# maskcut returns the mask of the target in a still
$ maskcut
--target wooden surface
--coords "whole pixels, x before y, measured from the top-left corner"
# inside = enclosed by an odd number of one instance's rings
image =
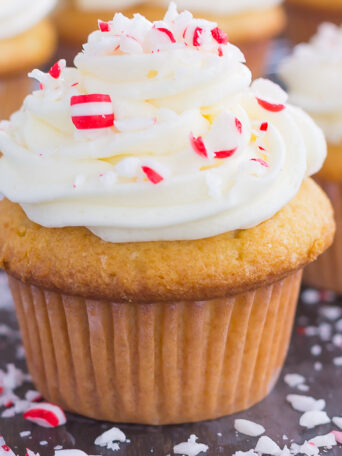
[[[175,444],[187,440],[192,432],[199,437],[199,441],[209,445],[208,456],[231,455],[237,450],[247,450],[255,446],[257,439],[239,435],[233,430],[234,418],[246,418],[264,425],[267,434],[279,444],[290,443],[281,437],[285,434],[298,443],[319,434],[325,434],[333,428],[329,425],[320,426],[310,431],[301,430],[299,424],[300,413],[293,410],[285,400],[285,396],[290,393],[311,395],[316,398],[324,398],[327,402],[327,411],[330,416],[342,415],[342,396],[341,379],[342,369],[333,365],[332,358],[342,354],[342,349],[333,346],[331,342],[323,342],[318,336],[310,337],[302,334],[301,326],[314,325],[327,320],[318,311],[327,307],[327,303],[306,304],[300,302],[291,347],[285,368],[275,389],[265,400],[248,411],[213,421],[166,427],[154,427],[131,425],[118,425],[125,433],[130,442],[121,444],[117,455],[130,456],[156,455],[160,456],[173,455],[172,449]],[[95,438],[113,425],[109,423],[98,422],[69,414],[67,424],[62,427],[50,430],[39,427],[24,420],[21,415],[8,419],[0,418],[0,431],[7,443],[17,454],[24,455],[26,446],[44,456],[53,454],[55,445],[61,445],[66,449],[75,448],[80,449],[91,455],[112,455],[112,451],[94,445]],[[25,361],[17,359],[16,354],[21,341],[19,333],[15,332],[9,337],[0,336],[0,368],[4,368],[7,363],[13,362],[19,367],[25,369]],[[17,329],[16,319],[4,275],[0,274],[0,322],[9,326],[13,329]],[[308,393],[301,393],[283,382],[284,373],[299,373],[305,376],[310,389]],[[317,343],[323,346],[323,354],[316,358],[310,352],[311,346]],[[335,447],[333,451],[321,453],[328,455],[342,455],[342,447]],[[317,361],[322,362],[324,368],[320,371],[314,371],[313,364]],[[28,389],[32,389],[32,385],[26,384],[18,391],[19,397]],[[31,438],[19,436],[20,431],[31,430]],[[41,446],[40,441],[47,441],[49,445]]]

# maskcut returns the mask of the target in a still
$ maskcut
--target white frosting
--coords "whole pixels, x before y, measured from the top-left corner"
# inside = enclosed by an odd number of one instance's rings
[[[323,130],[329,142],[335,144],[342,143],[342,28],[330,23],[320,25],[318,32],[309,43],[304,43],[295,47],[293,54],[286,59],[282,64],[279,71],[281,77],[288,87],[291,101],[309,112]]]
[[[57,0],[0,0],[0,40],[10,38],[28,30],[38,23],[53,9],[56,4]]]
[[[179,15],[172,4],[163,22],[152,24],[137,14],[131,21],[119,14],[114,17],[110,32],[94,32],[75,61],[76,68],[63,69],[58,80],[37,70],[33,74],[45,87],[27,97],[21,110],[12,116],[11,121],[0,124],[0,190],[7,198],[20,204],[30,219],[46,227],[85,226],[102,239],[113,242],[196,239],[207,237],[232,230],[252,227],[271,217],[296,195],[305,177],[319,170],[325,157],[326,147],[322,132],[304,112],[285,103],[287,96],[277,85],[265,80],[256,80],[250,88],[251,73],[243,63],[243,55],[234,45],[220,44],[212,37],[217,35],[216,24],[194,19],[186,12]],[[87,94],[107,94],[105,102],[91,102],[86,107],[88,114],[115,115],[115,127],[95,130],[76,130],[71,117],[82,115],[82,106],[70,106],[71,95]],[[163,181],[155,184],[148,180],[145,166]],[[276,113],[266,109],[266,102],[275,104]],[[113,110],[107,100],[109,94],[112,100]]]
[[[90,11],[112,10],[113,12],[118,10],[123,9],[136,5],[141,4],[142,0],[76,0],[76,4],[79,9]]]
[[[216,0],[212,1],[206,0],[177,0],[177,6],[181,9],[191,10],[195,12],[198,11],[203,13],[226,14],[235,14],[247,11],[260,10],[266,9],[280,4],[284,0]],[[169,0],[151,0],[154,4],[167,7],[169,3]]]

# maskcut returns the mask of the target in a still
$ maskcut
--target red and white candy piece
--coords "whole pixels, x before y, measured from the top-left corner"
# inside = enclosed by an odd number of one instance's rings
[[[142,166],[142,170],[146,176],[149,181],[154,184],[157,184],[164,180],[163,176],[162,176],[156,171],[150,167],[148,166]]]
[[[228,42],[228,37],[226,33],[221,29],[217,27],[215,29],[214,27],[211,31],[212,36],[217,43],[222,44],[227,44]]]
[[[258,158],[253,158],[249,160],[259,163],[262,166],[268,168],[270,167],[269,162],[268,164],[265,160]]]
[[[66,65],[66,60],[62,59],[61,59],[55,63],[50,69],[48,73],[49,73],[49,75],[55,79],[58,79],[60,76],[62,71],[65,69]]]
[[[257,104],[267,111],[275,113],[283,111],[288,97],[285,91],[282,90],[280,86],[268,80],[260,78],[252,82],[251,89],[256,98]]]
[[[170,30],[165,27],[154,27],[154,29],[161,33],[168,38],[171,43],[176,43],[176,40],[173,34]]]
[[[28,390],[25,395],[25,399],[30,402],[39,402],[41,399],[42,401],[42,395],[38,391],[32,390]]]
[[[0,442],[0,456],[15,456],[15,454],[11,449],[5,442],[3,438],[4,437],[1,437]]]
[[[57,405],[49,403],[40,403],[30,407],[24,414],[24,418],[40,426],[48,428],[52,428],[64,425],[67,421],[63,410]]]
[[[195,153],[202,157],[207,158],[208,158],[208,155],[207,150],[202,137],[200,136],[196,138],[191,131],[190,136],[190,143]]]
[[[112,127],[114,124],[114,114],[112,102],[110,96],[106,94],[88,94],[86,95],[80,95],[72,96],[70,101],[71,109],[72,121],[76,128],[80,130],[97,129]]]
[[[103,32],[109,32],[111,29],[111,24],[110,22],[106,22],[101,20],[98,20],[98,26],[100,31]]]

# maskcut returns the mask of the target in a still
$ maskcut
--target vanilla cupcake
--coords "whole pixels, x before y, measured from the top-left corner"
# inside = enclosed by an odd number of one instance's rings
[[[29,369],[36,385],[46,398],[68,410],[94,418],[122,422],[157,424],[187,422],[214,418],[250,407],[270,393],[279,375],[288,347],[303,268],[330,246],[335,228],[329,200],[309,176],[319,170],[327,152],[322,132],[304,112],[286,103],[287,95],[277,85],[262,79],[251,84],[251,74],[239,49],[227,42],[217,24],[193,18],[189,12],[178,13],[173,3],[164,19],[153,24],[138,14],[130,20],[120,14],[91,35],[82,52],[75,58],[75,68],[64,68],[61,61],[51,73],[31,72],[43,88],[27,97],[21,110],[0,127],[0,190],[8,198],[0,203],[0,265],[7,271],[25,345]]]
[[[46,18],[55,5],[56,0],[33,0],[29,2],[21,0],[2,0],[0,9],[0,118],[6,118],[21,106],[23,99],[32,89],[25,73],[34,66],[44,65],[50,58],[55,50],[56,38],[54,29],[50,21]]]
[[[189,9],[196,15],[218,23],[219,27],[223,29],[228,35],[229,41],[239,47],[245,55],[247,63],[252,72],[254,78],[258,77],[265,73],[267,58],[269,53],[272,40],[283,31],[285,24],[285,15],[281,4],[283,0],[218,0],[214,1],[202,0],[178,0],[177,3],[180,9]],[[169,0],[146,0],[140,9],[141,13],[151,20],[157,20],[163,15],[169,4]]]
[[[137,12],[143,0],[62,0],[59,8],[55,17],[56,24],[61,38],[63,41],[72,45],[76,45],[78,50],[80,45],[86,41],[88,36],[97,26],[99,20],[108,21],[112,19],[114,11],[119,11],[127,15],[127,16]]]
[[[342,24],[342,0],[286,0],[286,8],[288,15],[288,22],[287,33],[289,37],[293,42],[298,43],[309,40],[317,31],[319,25],[324,22],[331,22],[337,25]]]
[[[286,84],[289,90],[291,101],[309,112],[324,132],[328,143],[328,154],[327,159],[321,171],[317,174],[317,179],[329,196],[334,206],[337,222],[337,232],[334,244],[317,262],[306,269],[305,276],[306,283],[323,288],[329,288],[342,293],[342,27],[327,23],[321,25],[317,33],[308,44],[301,44],[295,47],[293,54],[284,61],[280,68],[280,76]]]

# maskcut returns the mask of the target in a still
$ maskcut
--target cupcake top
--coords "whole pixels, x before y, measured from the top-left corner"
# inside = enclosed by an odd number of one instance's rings
[[[195,18],[188,12],[179,13],[172,3],[163,21],[152,23],[139,15],[129,19],[118,13],[110,23],[99,22],[99,30],[91,34],[83,51],[75,58],[75,68],[65,68],[65,61],[58,61],[47,74],[35,69],[30,75],[40,81],[40,89],[27,97],[21,110],[13,115],[10,121],[0,123],[0,191],[11,201],[19,203],[30,220],[47,227],[84,226],[106,241],[115,242],[199,239],[238,229],[250,228],[273,216],[296,195],[304,179],[320,169],[327,152],[322,132],[302,110],[286,104],[287,94],[272,82],[261,79],[250,85],[251,75],[239,50],[227,42],[227,36],[213,23]]]
[[[309,43],[303,43],[296,46],[292,55],[285,59],[279,70],[280,76],[287,85],[290,95],[290,100],[308,111],[322,128],[329,142],[337,144],[342,142],[342,28],[330,23],[324,23],[319,28],[317,33]]]
[[[177,0],[177,4],[179,8],[208,13],[227,14],[233,14],[250,11],[266,9],[280,4],[284,0],[217,0],[213,1],[203,0]],[[152,0],[153,4],[165,6],[169,5],[169,0]]]
[[[57,0],[1,0],[0,7],[0,40],[13,37],[28,30],[37,24],[53,9],[56,4]]]
[[[112,11],[125,8],[136,5],[142,2],[142,0],[74,0],[77,7],[82,10],[91,11],[96,11],[107,10]]]

